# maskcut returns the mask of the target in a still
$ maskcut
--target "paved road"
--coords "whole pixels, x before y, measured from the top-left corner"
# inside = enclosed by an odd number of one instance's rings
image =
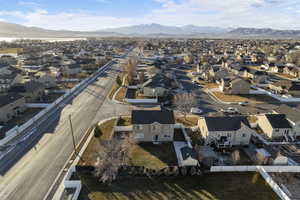
[[[56,112],[33,131],[35,136],[21,143],[2,160],[0,162],[0,200],[42,200],[55,178],[72,152],[72,142],[70,132],[70,127],[68,119],[70,113],[72,118],[75,140],[79,141],[90,126],[100,120],[118,114],[129,114],[130,106],[116,105],[112,101],[105,99],[114,83],[116,75],[118,72],[118,65],[115,65],[104,73],[92,84],[76,97],[68,102],[65,107]]]
[[[198,103],[198,107],[202,110],[203,110],[203,115],[207,115],[210,113],[217,112],[223,109],[223,110],[228,108],[229,107],[234,107],[238,109],[242,114],[249,114],[249,113],[253,114],[259,112],[261,113],[270,112],[281,104],[279,103],[264,103],[253,105],[243,106],[236,104],[224,104],[217,101],[205,92],[204,92],[203,88],[198,86],[193,83],[191,79],[187,76],[187,72],[185,70],[190,69],[187,67],[182,67],[180,68],[174,68],[175,73],[177,78],[181,83],[184,88],[185,92],[192,92],[196,94],[197,96]]]

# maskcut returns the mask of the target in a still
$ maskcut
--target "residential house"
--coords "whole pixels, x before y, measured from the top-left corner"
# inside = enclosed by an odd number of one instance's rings
[[[4,123],[8,121],[14,117],[19,115],[19,114],[25,110],[25,100],[24,96],[14,93],[9,93],[6,95],[0,95],[0,122],[4,122]]]
[[[56,79],[55,75],[54,75],[49,72],[43,72],[41,71],[35,74],[36,81],[44,85],[45,88],[51,88],[56,87],[57,83],[56,85]]]
[[[9,90],[11,86],[15,84],[20,82],[22,79],[21,70],[15,68],[7,65],[1,65],[0,63],[0,92],[5,92]]]
[[[250,128],[250,125],[246,116],[234,116],[230,117],[203,117],[198,120],[198,126],[201,132],[202,137],[205,139],[205,145],[214,145],[219,148],[228,148],[234,146],[240,146],[249,145],[250,141],[251,134],[256,132]]]
[[[291,125],[289,121],[287,120],[285,115],[283,114],[263,114],[261,115],[257,115],[257,123],[259,127],[263,132],[263,133],[270,138],[276,138],[285,137],[290,135],[293,136],[292,126]]]
[[[251,86],[249,82],[249,81],[244,80],[240,78],[235,78],[237,79],[221,79],[219,88],[220,88],[221,91],[227,94],[249,94],[249,93]]]
[[[293,131],[292,135],[296,136],[300,136],[300,110],[295,108],[293,108],[284,104],[283,104],[274,110],[276,114],[284,114],[292,126],[293,127]]]
[[[45,87],[40,83],[36,81],[27,81],[29,82],[15,84],[15,85],[11,87],[9,91],[11,92],[18,93],[24,96],[26,100],[26,102],[34,102],[34,101],[39,99],[40,98],[44,95],[44,91]]]
[[[133,138],[139,142],[166,142],[173,141],[175,120],[173,111],[165,110],[133,110],[131,115],[132,119],[133,131]]]
[[[162,74],[156,74],[145,82],[140,86],[143,96],[148,97],[163,97],[167,95],[168,95],[169,90],[176,87],[176,82]]]
[[[295,96],[299,96],[300,94],[300,83],[291,81],[289,80],[279,80],[281,81],[274,82],[268,85],[270,89],[277,93],[284,94],[289,94]]]
[[[277,64],[273,63],[270,63],[268,69],[270,72],[277,73],[283,73],[284,71],[285,65],[280,63],[275,63]]]
[[[300,67],[294,66],[286,66],[284,69],[284,73],[292,76],[295,78],[300,78]]]
[[[79,64],[72,64],[68,65],[65,65],[63,68],[63,74],[69,76],[76,75],[80,73],[81,72],[81,68]]]
[[[180,153],[182,153],[178,155],[180,160],[181,165],[184,166],[197,166],[198,164],[197,155],[194,149],[190,147],[186,146],[185,146],[181,148],[180,149]]]

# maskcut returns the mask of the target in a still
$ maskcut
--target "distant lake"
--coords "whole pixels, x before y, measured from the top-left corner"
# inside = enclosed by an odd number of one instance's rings
[[[0,41],[12,42],[13,41],[22,39],[35,40],[42,40],[50,42],[65,41],[69,41],[82,40],[86,40],[86,38],[29,38],[31,37],[25,38],[21,38],[5,37],[0,37]]]

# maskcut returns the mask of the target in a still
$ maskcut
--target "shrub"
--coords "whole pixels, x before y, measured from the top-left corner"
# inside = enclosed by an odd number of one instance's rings
[[[103,133],[102,132],[99,126],[96,126],[94,130],[94,136],[98,138],[99,137],[101,137]]]
[[[117,75],[116,82],[120,87],[122,85],[122,81],[120,77],[118,76]]]

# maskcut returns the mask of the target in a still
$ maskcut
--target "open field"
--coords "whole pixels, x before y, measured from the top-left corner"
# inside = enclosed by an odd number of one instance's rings
[[[0,54],[7,54],[5,53],[9,54],[13,53],[14,54],[24,51],[23,50],[22,48],[6,48],[4,49],[0,49]]]
[[[256,173],[213,173],[202,176],[186,177],[162,178],[139,178],[121,179],[113,183],[109,186],[106,186],[98,182],[96,178],[86,175],[82,175],[81,179],[83,183],[83,188],[79,197],[80,200],[114,200],[112,199],[125,200],[129,199],[138,200],[174,199],[207,200],[252,200],[256,199],[263,200],[278,200],[278,197],[260,175]]]

